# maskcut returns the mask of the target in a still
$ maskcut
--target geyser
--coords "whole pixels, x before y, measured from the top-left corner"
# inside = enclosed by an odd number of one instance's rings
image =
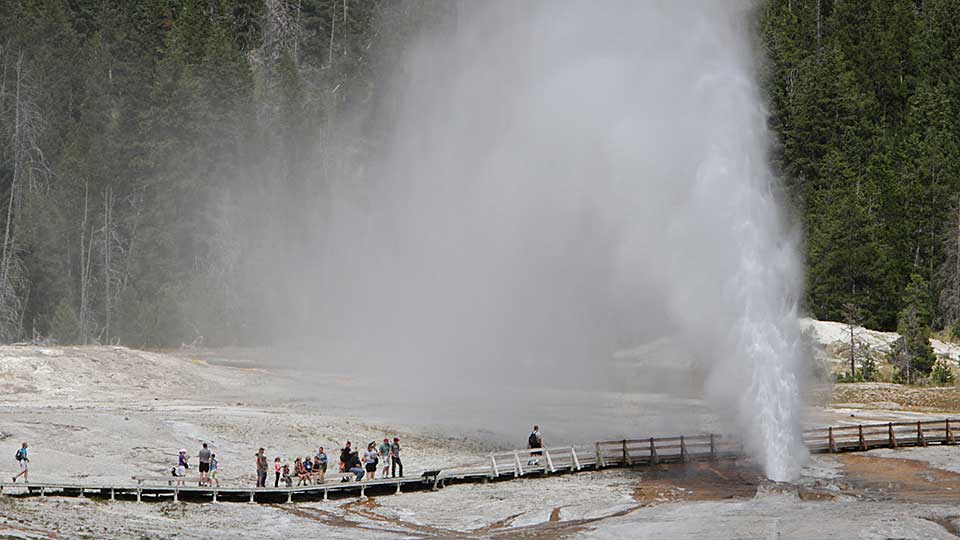
[[[750,5],[744,2],[687,0],[629,2],[460,2],[455,27],[421,41],[398,72],[393,105],[399,116],[382,159],[368,166],[365,181],[338,182],[318,209],[317,246],[295,291],[316,307],[299,331],[319,336],[326,356],[373,373],[406,374],[435,383],[483,386],[494,400],[511,399],[496,380],[519,387],[601,377],[614,352],[667,336],[706,371],[705,393],[735,428],[771,479],[786,480],[797,474],[804,454],[799,438],[799,336],[797,305],[802,283],[795,239],[782,217],[767,157],[769,143],[749,32]]]

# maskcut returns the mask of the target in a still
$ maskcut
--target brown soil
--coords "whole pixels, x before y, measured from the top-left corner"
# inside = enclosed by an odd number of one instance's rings
[[[846,487],[860,497],[872,500],[886,500],[931,503],[947,503],[960,501],[960,474],[931,467],[925,462],[914,460],[894,458],[882,458],[853,454],[842,454],[837,457],[845,465],[846,473]]]
[[[676,501],[693,501],[716,500],[739,498],[750,498],[756,495],[757,490],[763,479],[759,471],[734,462],[721,462],[719,463],[692,463],[685,466],[662,466],[643,470],[642,481],[634,491],[633,498],[645,506]]]
[[[834,385],[832,400],[833,404],[841,404],[866,408],[893,408],[919,411],[940,412],[953,412],[960,411],[960,387],[914,387],[889,383],[839,383]]]
[[[397,533],[398,537],[435,540],[528,540],[563,540],[575,535],[591,524],[606,518],[625,515],[635,510],[638,506],[608,516],[586,519],[564,521],[560,519],[560,508],[554,508],[548,522],[529,526],[511,527],[513,521],[522,514],[513,515],[487,526],[472,530],[464,531],[415,524],[377,513],[378,503],[372,498],[341,505],[346,514],[340,514],[308,506],[290,505],[274,505],[279,509],[295,516],[338,528],[350,528],[362,530],[393,531]]]

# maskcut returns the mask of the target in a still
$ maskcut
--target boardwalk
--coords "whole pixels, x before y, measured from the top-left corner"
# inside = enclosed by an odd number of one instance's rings
[[[562,446],[532,450],[516,450],[489,455],[486,462],[468,466],[421,472],[414,476],[285,488],[220,487],[175,486],[166,478],[143,479],[124,485],[45,483],[0,483],[0,495],[96,497],[114,500],[167,501],[277,503],[335,498],[396,494],[406,491],[437,489],[451,483],[506,481],[523,477],[575,473],[580,471],[738,458],[743,455],[742,446],[731,437],[706,435],[651,438],[597,442],[591,445]],[[937,444],[957,444],[954,432],[958,419],[855,425],[808,430],[803,433],[804,442],[812,453],[834,453]]]

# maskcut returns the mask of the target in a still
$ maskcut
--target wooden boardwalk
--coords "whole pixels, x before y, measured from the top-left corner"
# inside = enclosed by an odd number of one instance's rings
[[[143,479],[123,485],[100,485],[92,483],[0,483],[0,495],[94,497],[112,500],[164,501],[276,503],[324,500],[333,498],[377,496],[420,490],[435,490],[452,483],[505,481],[523,477],[575,473],[581,471],[739,458],[743,456],[742,445],[731,437],[711,434],[706,435],[667,437],[595,442],[591,445],[560,446],[533,450],[525,449],[491,454],[484,463],[423,472],[401,478],[388,478],[356,482],[330,482],[320,485],[274,488],[227,486],[217,488],[188,485],[176,486],[167,478]],[[834,453],[937,444],[956,444],[955,429],[957,418],[932,421],[901,422],[833,427],[803,431],[803,440],[812,453]]]

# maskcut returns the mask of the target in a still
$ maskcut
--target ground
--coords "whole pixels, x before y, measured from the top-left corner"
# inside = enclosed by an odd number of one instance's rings
[[[498,538],[506,540],[538,538],[817,539],[827,536],[850,538],[957,539],[960,525],[960,447],[931,447],[812,457],[799,482],[788,484],[770,484],[750,460],[617,470],[485,484],[454,485],[436,492],[280,505],[109,502],[93,499],[0,497],[0,538],[309,538]],[[0,347],[0,450],[9,453],[8,471],[17,468],[12,456],[21,439],[32,442],[32,480],[129,482],[132,475],[165,474],[181,446],[195,454],[201,441],[209,441],[223,464],[223,483],[252,485],[253,451],[262,444],[270,455],[304,455],[319,445],[335,448],[345,440],[367,441],[397,434],[405,443],[405,461],[412,470],[481,461],[488,451],[521,445],[526,431],[515,434],[493,420],[502,409],[466,409],[468,421],[453,422],[440,411],[431,411],[427,420],[390,412],[417,411],[422,405],[353,377],[312,373],[307,376],[261,365],[238,354],[223,358],[187,351],[167,355],[112,347],[69,348]],[[602,432],[668,435],[675,429],[714,428],[718,422],[699,400],[663,394],[587,391],[532,397],[569,407],[545,424],[554,441],[585,442]],[[955,389],[910,389],[888,385],[837,385],[832,404],[810,406],[805,421],[814,425],[944,417],[959,409]],[[592,424],[573,412],[590,404]]]

